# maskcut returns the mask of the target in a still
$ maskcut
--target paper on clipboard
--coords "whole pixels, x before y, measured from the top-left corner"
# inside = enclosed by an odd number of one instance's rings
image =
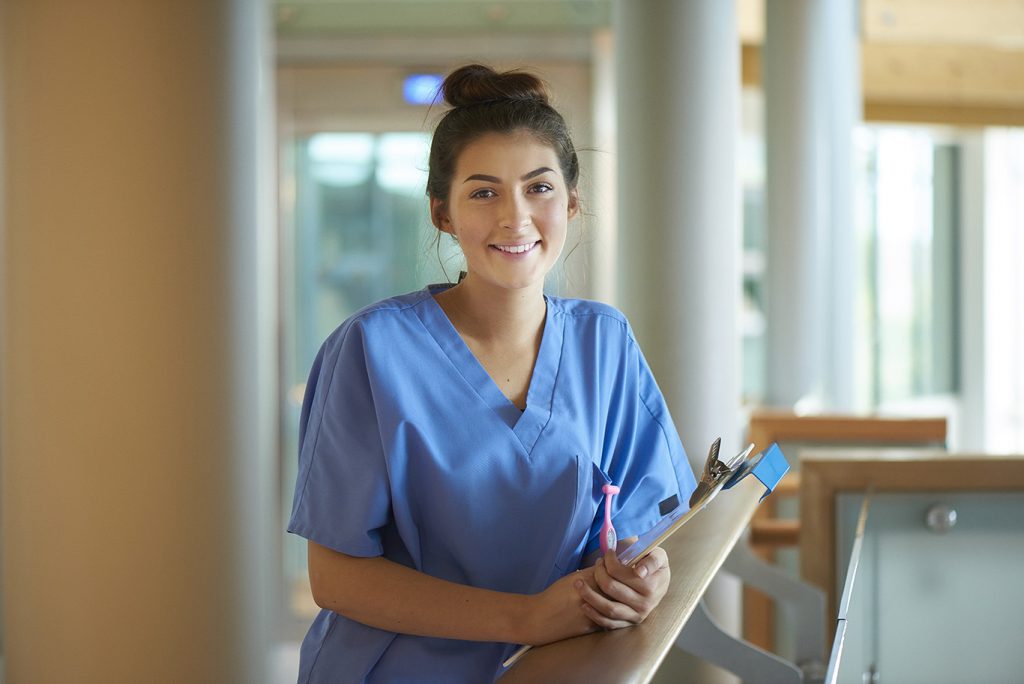
[[[748,457],[754,446],[749,446],[727,463],[717,460],[719,441],[717,439],[712,446],[698,489],[704,488],[702,494],[686,511],[681,506],[665,516],[649,530],[638,537],[634,543],[619,553],[619,560],[625,565],[634,565],[638,562],[711,502],[722,489],[729,489],[752,473],[766,488],[761,500],[774,490],[775,486],[789,470],[789,465],[777,444],[773,443],[769,448],[752,458]]]

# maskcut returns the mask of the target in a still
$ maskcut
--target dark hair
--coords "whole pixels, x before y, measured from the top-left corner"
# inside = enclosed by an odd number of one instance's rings
[[[560,169],[570,189],[576,189],[579,173],[579,163],[565,119],[550,105],[547,87],[538,77],[523,71],[497,72],[486,66],[475,64],[461,67],[447,76],[440,89],[445,101],[452,106],[436,127],[430,148],[427,196],[447,202],[457,159],[466,146],[483,135],[490,133],[511,133],[518,130],[526,131],[542,142],[551,146],[559,159]]]

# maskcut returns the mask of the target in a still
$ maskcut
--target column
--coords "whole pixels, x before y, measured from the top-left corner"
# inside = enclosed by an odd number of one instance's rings
[[[828,198],[825,223],[828,302],[825,307],[824,405],[831,411],[852,412],[856,409],[855,380],[858,374],[855,349],[857,303],[856,286],[862,270],[855,233],[856,229],[854,135],[862,118],[863,102],[860,71],[859,3],[855,0],[833,0],[822,3],[826,55],[821,64],[826,93],[821,102],[825,124],[825,159]]]
[[[617,100],[619,302],[632,324],[639,342],[664,393],[693,467],[701,467],[711,441],[720,435],[727,454],[740,446],[738,320],[740,298],[738,188],[735,158],[739,129],[740,50],[735,3],[715,0],[672,1],[632,0],[616,2],[614,16]],[[738,586],[718,584],[709,593],[715,617],[727,628],[738,629]]]
[[[855,229],[853,135],[862,107],[856,1],[851,0],[823,3],[816,0],[774,0],[765,6],[766,24],[763,53],[765,105],[767,237],[767,403],[775,406],[846,411],[854,409],[856,281],[859,273]]]
[[[826,45],[823,35],[823,4],[817,0],[774,0],[765,4],[766,26],[763,51],[765,106],[767,251],[766,401],[772,406],[791,407],[800,402],[812,409],[823,404],[825,320],[823,289],[825,281],[824,221],[829,184],[825,171],[824,145],[826,131],[822,104],[828,95],[823,77],[828,72],[822,68]]]
[[[6,682],[263,682],[275,595],[268,580],[272,559],[274,408],[273,257],[269,16],[265,3],[239,0],[182,0],[174,2],[37,0],[0,4],[3,163],[2,274],[3,617]]]

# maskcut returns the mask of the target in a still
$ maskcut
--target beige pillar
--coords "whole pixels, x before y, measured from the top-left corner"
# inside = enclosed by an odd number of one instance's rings
[[[272,597],[269,583],[273,418],[272,278],[272,236],[266,208],[272,192],[264,142],[269,131],[269,29],[264,3],[222,0],[128,1],[33,0],[4,2],[0,16],[2,63],[3,215],[2,460],[4,640],[6,683],[193,682],[260,682],[265,675]]]
[[[619,292],[621,305],[628,316],[665,397],[692,464],[702,468],[711,441],[720,436],[725,454],[738,450],[740,436],[738,311],[740,294],[738,196],[736,148],[739,131],[739,43],[735,3],[716,0],[618,0],[614,16],[617,102]],[[716,580],[705,597],[721,626],[735,632],[739,625],[739,588],[736,582]],[[673,662],[672,655],[663,667],[681,680],[707,682],[728,680],[700,665]]]

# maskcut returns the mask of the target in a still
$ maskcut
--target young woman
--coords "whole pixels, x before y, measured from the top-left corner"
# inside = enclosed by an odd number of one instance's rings
[[[444,82],[443,95],[450,107],[433,135],[427,191],[434,225],[457,240],[466,258],[466,276],[456,285],[434,286],[369,306],[348,319],[327,339],[312,366],[301,416],[300,464],[289,530],[308,539],[309,573],[314,599],[322,609],[302,644],[299,682],[485,682],[497,678],[517,644],[542,644],[599,629],[614,629],[642,622],[664,595],[670,578],[667,558],[660,548],[635,569],[622,566],[611,551],[591,565],[583,559],[597,550],[605,483],[621,487],[611,510],[620,538],[638,535],[687,498],[696,484],[662,396],[622,314],[603,304],[544,296],[543,281],[562,253],[569,221],[578,213],[578,160],[564,120],[550,105],[544,85],[533,75],[472,65],[455,70]]]

